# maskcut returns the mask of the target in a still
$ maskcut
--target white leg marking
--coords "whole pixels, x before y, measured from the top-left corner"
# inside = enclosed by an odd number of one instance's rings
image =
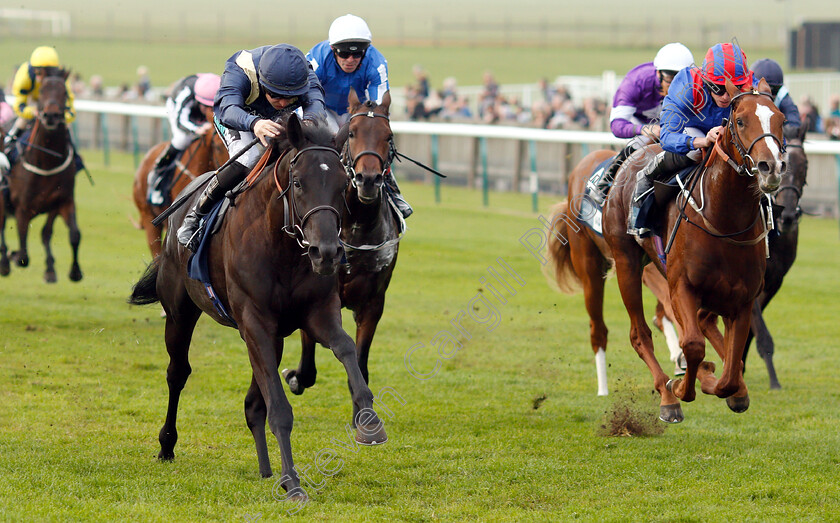
[[[667,317],[663,316],[662,321],[663,331],[668,347],[671,361],[675,363],[682,352],[678,340],[678,336],[674,326],[668,319]]]
[[[605,351],[603,348],[599,348],[595,356],[596,366],[598,381],[598,396],[604,396],[608,395],[607,378],[607,369],[606,364]]]

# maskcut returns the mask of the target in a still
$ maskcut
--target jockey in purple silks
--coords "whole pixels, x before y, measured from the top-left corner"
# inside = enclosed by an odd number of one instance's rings
[[[657,124],[662,102],[676,73],[681,70],[694,64],[694,59],[690,50],[681,43],[669,43],[658,51],[653,61],[641,64],[630,70],[620,84],[614,96],[613,105],[610,115],[610,128],[615,137],[631,139],[627,146],[618,154],[596,183],[591,188],[589,195],[601,205],[620,165],[635,150],[659,138],[659,128]]]

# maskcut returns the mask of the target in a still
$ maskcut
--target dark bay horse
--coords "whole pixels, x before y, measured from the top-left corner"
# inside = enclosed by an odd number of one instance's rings
[[[78,262],[78,249],[81,237],[77,222],[74,196],[76,169],[74,158],[75,154],[65,120],[67,95],[66,80],[69,71],[61,71],[58,75],[45,77],[40,87],[40,95],[37,104],[38,114],[33,124],[28,139],[21,141],[22,148],[20,156],[9,174],[9,199],[0,197],[0,275],[7,276],[10,272],[10,257],[19,267],[27,267],[29,263],[27,240],[29,225],[32,219],[41,214],[46,214],[46,221],[41,232],[41,240],[46,253],[46,267],[44,278],[47,283],[56,283],[54,259],[50,244],[56,216],[60,215],[68,228],[73,260],[69,274],[70,281],[81,281],[83,275]],[[19,249],[8,256],[5,238],[5,219],[7,214],[15,216],[19,241]]]
[[[392,161],[393,137],[389,121],[390,94],[386,93],[381,104],[370,101],[361,104],[355,92],[352,88],[349,97],[350,119],[340,131],[337,141],[343,143],[342,160],[352,181],[346,193],[347,206],[343,212],[341,238],[346,252],[347,264],[338,272],[342,305],[353,311],[356,325],[356,347],[358,364],[367,383],[369,379],[368,366],[369,350],[379,321],[384,311],[385,295],[396,264],[401,233],[400,224],[384,191],[383,178]],[[302,331],[302,354],[298,369],[283,371],[292,392],[299,394],[316,383],[315,341]]]
[[[174,235],[167,235],[161,255],[156,257],[134,289],[129,303],[148,304],[160,300],[166,314],[165,339],[170,362],[167,372],[169,399],[166,420],[160,433],[160,459],[173,459],[177,438],[176,419],[179,396],[190,373],[188,351],[195,324],[203,311],[220,324],[237,328],[247,346],[253,377],[245,399],[245,418],[256,444],[260,474],[266,478],[272,474],[267,448],[265,429],[266,419],[281,448],[282,482],[290,497],[305,497],[293,462],[290,439],[293,422],[292,408],[286,397],[278,369],[282,357],[284,337],[302,328],[317,342],[331,349],[347,371],[355,413],[356,441],[370,446],[388,440],[381,422],[372,408],[373,396],[358,367],[353,340],[342,330],[337,278],[342,252],[339,236],[341,210],[348,181],[333,136],[324,125],[303,126],[293,113],[284,124],[288,140],[274,147],[271,153],[283,153],[262,168],[262,173],[229,210],[219,232],[208,239],[210,280],[219,302],[215,306],[203,284],[186,276],[189,252],[179,245]],[[171,216],[169,226],[176,228],[193,202],[188,202]]]
[[[774,219],[779,234],[770,234],[769,239],[769,255],[765,272],[763,289],[754,303],[752,311],[751,328],[747,338],[742,359],[745,365],[751,341],[755,337],[757,350],[767,368],[770,389],[781,389],[773,361],[775,344],[763,317],[763,311],[781,287],[784,278],[796,259],[798,240],[798,226],[802,213],[799,203],[807,179],[808,160],[803,148],[803,141],[808,125],[802,125],[798,135],[788,139],[786,146],[788,154],[788,167],[782,178],[781,184],[774,198]],[[661,302],[658,307],[657,328],[667,328],[667,324],[662,322],[662,315],[674,323],[667,291],[667,283],[662,275],[648,266],[644,273],[644,280]]]
[[[649,368],[660,396],[660,419],[667,422],[678,422],[684,420],[680,402],[695,400],[695,380],[700,380],[702,392],[726,399],[730,410],[743,413],[749,406],[748,391],[742,375],[742,356],[749,332],[753,304],[762,289],[767,251],[765,240],[769,219],[762,201],[779,187],[784,170],[782,126],[785,116],[774,106],[767,81],[762,80],[755,90],[742,93],[727,80],[726,89],[732,100],[730,118],[714,147],[705,170],[690,181],[688,188],[664,209],[663,238],[669,238],[675,227],[674,240],[663,266],[652,238],[642,239],[626,234],[629,205],[635,184],[621,182],[626,179],[635,180],[638,169],[630,163],[620,170],[616,178],[618,191],[607,201],[604,211],[604,235],[613,255],[619,288],[631,322],[630,339],[634,348]],[[674,315],[682,328],[679,342],[687,363],[685,378],[671,381],[654,358],[651,331],[645,320],[641,291],[643,267],[649,259],[666,277]],[[705,362],[705,336],[711,340],[724,364],[721,379],[714,377],[714,363]],[[725,334],[717,329],[717,316],[724,320]]]
[[[176,162],[175,169],[169,186],[170,202],[190,182],[205,172],[217,169],[228,160],[228,152],[218,134],[212,131],[201,136],[190,144]],[[133,200],[140,214],[138,227],[145,231],[147,242],[153,257],[160,255],[163,225],[158,227],[151,223],[152,219],[165,210],[168,206],[155,206],[148,202],[148,176],[154,167],[157,159],[170,142],[162,142],[151,148],[144,157],[135,173],[132,192]]]

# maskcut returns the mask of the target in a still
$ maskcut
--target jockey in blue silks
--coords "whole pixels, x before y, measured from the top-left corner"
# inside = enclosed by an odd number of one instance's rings
[[[259,142],[216,174],[197,201],[195,207],[185,216],[183,224],[177,231],[178,242],[192,250],[197,247],[200,239],[196,233],[201,218],[208,214],[225,193],[238,185],[256,165],[268,145],[268,141],[281,135],[284,130],[282,125],[272,120],[284,109],[296,106],[302,108],[304,120],[324,119],[326,115],[321,84],[302,52],[288,43],[239,51],[228,59],[214,103],[214,118],[217,131],[226,145],[231,158],[259,137]]]
[[[370,100],[380,104],[389,88],[387,62],[384,57],[371,43],[372,36],[369,27],[363,19],[350,13],[333,20],[328,33],[328,39],[317,44],[307,53],[307,58],[320,81],[325,93],[325,102],[328,109],[335,113],[337,126],[341,126],[348,121],[348,95],[352,87],[361,101]],[[384,181],[388,194],[405,219],[414,211],[402,196],[389,167],[384,176]]]
[[[669,43],[662,47],[651,62],[640,64],[629,71],[620,84],[614,96],[613,105],[610,115],[610,128],[615,137],[631,139],[627,146],[623,148],[597,181],[589,194],[598,204],[602,203],[618,169],[623,161],[637,149],[658,139],[660,130],[657,124],[662,102],[677,72],[694,64],[694,59],[690,50],[681,43]]]
[[[730,43],[713,45],[707,52],[701,68],[688,68],[681,71],[675,76],[663,104],[660,120],[660,141],[663,151],[655,156],[641,172],[632,201],[628,225],[628,234],[638,234],[646,232],[638,229],[635,223],[644,196],[653,189],[654,181],[665,180],[679,170],[699,161],[703,155],[701,149],[711,146],[721,133],[723,120],[729,116],[731,99],[724,86],[728,78],[741,92],[753,87],[753,74],[747,66],[746,57],[738,45]]]
[[[774,103],[785,116],[784,133],[786,137],[792,137],[797,135],[801,124],[801,118],[797,107],[789,93],[788,89],[784,84],[784,75],[781,66],[774,60],[765,58],[755,61],[750,68],[753,72],[756,84],[762,77],[766,80],[770,87],[774,99]]]

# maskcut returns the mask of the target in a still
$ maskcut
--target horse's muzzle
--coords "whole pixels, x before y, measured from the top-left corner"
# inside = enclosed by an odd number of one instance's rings
[[[333,245],[321,244],[323,245],[310,245],[307,251],[314,272],[323,276],[329,276],[335,274],[344,256],[344,249],[339,242]]]

